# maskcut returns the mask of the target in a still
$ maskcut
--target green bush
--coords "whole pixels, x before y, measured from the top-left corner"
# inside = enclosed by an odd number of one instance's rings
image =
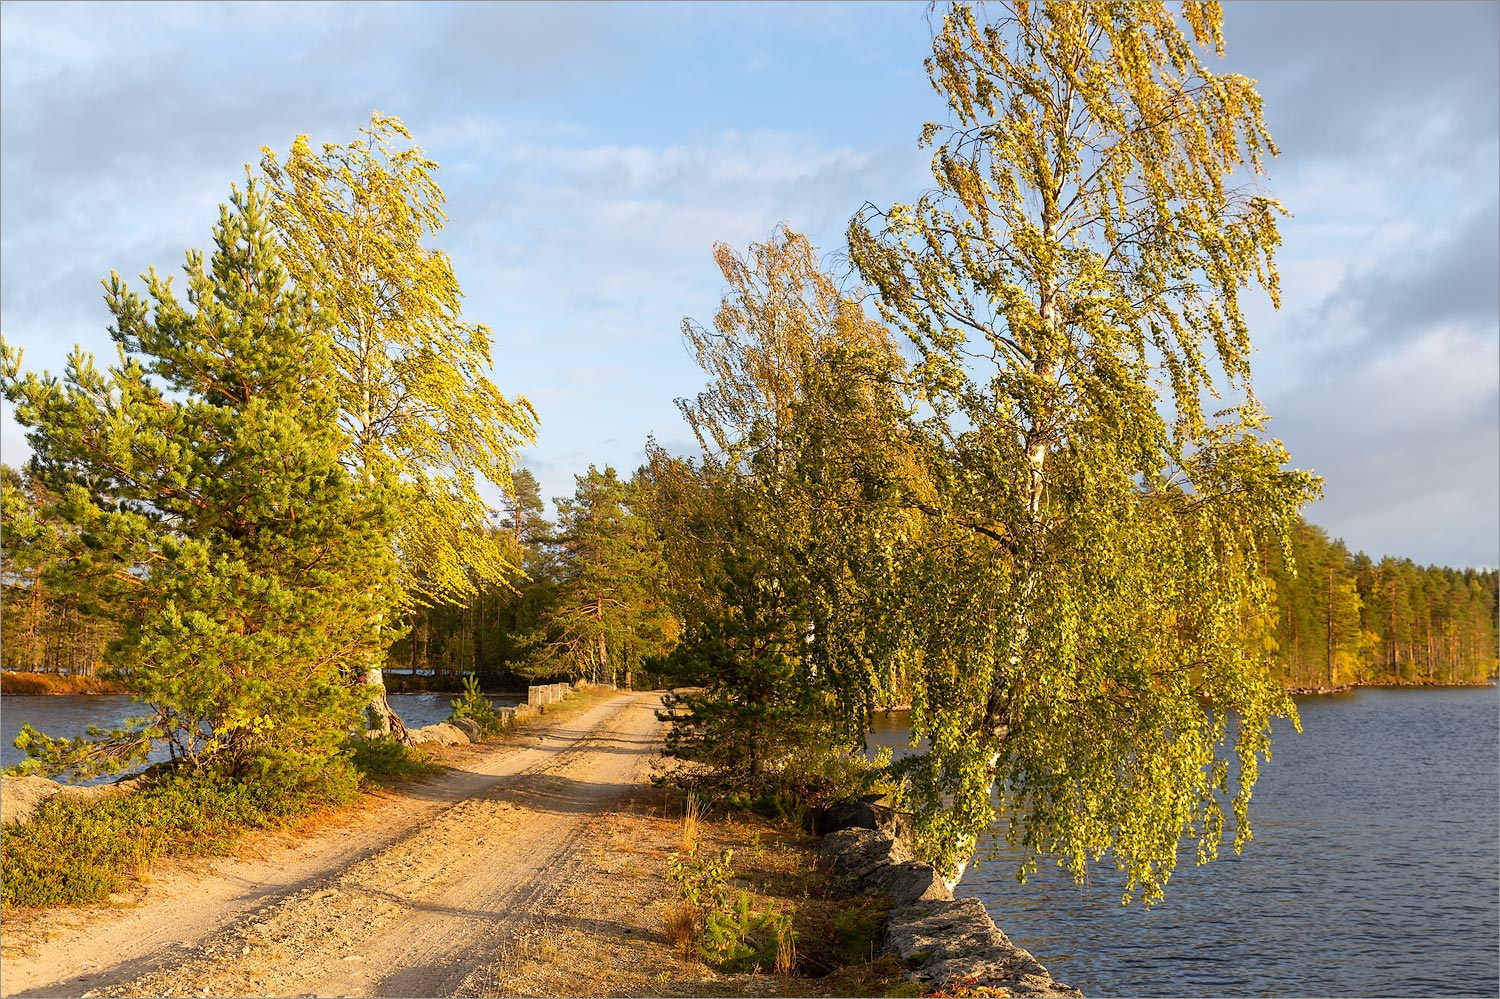
[[[685,858],[674,852],[667,859],[667,877],[677,884],[684,900],[703,913],[722,910],[727,906],[727,885],[733,874],[730,865],[734,850],[725,850],[718,859],[698,858],[696,843],[689,847]]]
[[[698,857],[695,843],[684,856],[673,852],[667,860],[667,877],[677,884],[684,900],[694,910],[698,951],[707,964],[723,972],[775,969],[779,973],[789,972],[795,960],[795,933],[790,915],[778,913],[770,906],[758,913],[753,911],[748,893],[741,891],[731,903],[727,886],[734,875],[730,864],[734,850],[725,850],[719,858]]]
[[[872,793],[889,793],[893,786],[889,777],[890,751],[882,750],[873,760],[813,740],[799,752],[784,754],[754,774],[731,768],[681,769],[653,779],[662,784],[669,783],[696,795],[709,806],[753,812],[794,826],[805,826],[807,814],[840,801],[856,799]]]
[[[881,950],[881,940],[891,905],[889,897],[876,894],[864,894],[834,914],[834,928],[837,955],[842,963],[851,965],[874,960]]]
[[[367,782],[383,785],[427,778],[441,771],[442,767],[432,762],[430,755],[420,748],[403,746],[392,737],[352,742],[351,762],[359,777]]]
[[[493,705],[481,691],[477,678],[471,675],[464,678],[463,684],[464,690],[461,698],[452,702],[454,719],[470,719],[479,726],[482,736],[487,737],[497,735],[503,730],[503,722],[494,710]]]
[[[246,829],[279,826],[319,808],[349,801],[358,786],[358,775],[345,759],[338,758],[317,775],[302,770],[295,781],[278,785],[245,783],[213,770],[164,774],[134,793],[86,803],[57,797],[45,802],[28,823],[0,828],[5,875],[0,887],[0,899],[7,905],[38,907],[96,904],[118,890],[138,868],[162,856],[227,854]]]

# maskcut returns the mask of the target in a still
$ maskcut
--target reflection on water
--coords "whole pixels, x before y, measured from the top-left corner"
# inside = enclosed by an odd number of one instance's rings
[[[1016,857],[1000,845],[1000,858],[971,867],[957,893],[979,895],[1012,941],[1036,954],[1058,979],[1098,996],[1305,995],[1329,996],[1500,995],[1500,691],[1490,689],[1364,690],[1345,696],[1299,700],[1303,734],[1279,726],[1272,762],[1264,764],[1250,814],[1256,836],[1243,853],[1197,868],[1186,855],[1159,906],[1118,905],[1124,882],[1113,869],[1099,869],[1080,887],[1068,873],[1043,865],[1024,887],[1015,883]],[[884,719],[872,742],[904,745],[903,718]]]
[[[85,735],[90,724],[106,730],[122,726],[126,720],[150,714],[144,706],[131,702],[127,696],[0,696],[0,766],[10,766],[22,761],[25,755],[12,744],[24,723],[29,722],[41,731],[55,737],[76,737]],[[452,703],[458,696],[450,693],[411,693],[389,695],[388,699],[393,709],[409,727],[420,727],[449,719],[452,713]],[[166,759],[165,750],[157,750],[150,762]],[[509,700],[496,698],[493,702],[498,705],[513,703]]]

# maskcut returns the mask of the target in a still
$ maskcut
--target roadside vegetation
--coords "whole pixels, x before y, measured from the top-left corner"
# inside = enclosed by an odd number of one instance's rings
[[[323,768],[324,780],[301,784],[296,790],[240,781],[220,774],[180,770],[149,778],[140,790],[85,803],[56,797],[43,803],[27,824],[0,826],[0,851],[4,857],[4,877],[0,884],[0,897],[6,907],[90,906],[106,902],[152,862],[163,857],[230,854],[248,830],[288,827],[307,817],[350,803],[361,787],[419,779],[439,772],[426,753],[385,740],[355,743],[336,766]]]
[[[819,867],[817,839],[797,825],[737,809],[699,808],[692,797],[668,788],[646,789],[598,823],[582,850],[579,875],[549,909],[522,927],[496,963],[473,986],[480,995],[568,996],[581,994],[686,996],[781,995],[788,996],[917,995],[898,962],[879,953],[888,900],[876,895],[843,898]],[[710,919],[719,928],[711,934],[701,932]]]

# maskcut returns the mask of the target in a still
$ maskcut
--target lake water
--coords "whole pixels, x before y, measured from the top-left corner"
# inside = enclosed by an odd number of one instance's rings
[[[1250,815],[1255,836],[1243,853],[1197,868],[1187,856],[1167,886],[1165,901],[1149,910],[1138,904],[1119,906],[1123,881],[1113,869],[1098,871],[1080,888],[1069,874],[1043,864],[1023,887],[1014,882],[1015,863],[997,859],[971,868],[955,894],[980,896],[1008,937],[1037,956],[1057,978],[1093,996],[1498,996],[1500,987],[1500,692],[1490,687],[1358,691],[1347,695],[1298,699],[1304,733],[1279,724],[1271,762],[1263,764]],[[900,715],[883,721],[882,744],[899,741]]]
[[[120,726],[124,720],[146,714],[142,706],[122,696],[0,696],[0,766],[10,766],[23,760],[25,755],[12,744],[24,723],[29,722],[44,733],[57,737],[77,737],[85,734],[89,725],[97,725],[105,729]],[[448,693],[409,693],[389,695],[388,699],[393,709],[409,727],[415,728],[447,720],[452,715],[452,703],[459,695]],[[492,701],[497,705],[514,704],[514,700],[497,698]],[[152,757],[153,762],[167,757],[163,751]]]

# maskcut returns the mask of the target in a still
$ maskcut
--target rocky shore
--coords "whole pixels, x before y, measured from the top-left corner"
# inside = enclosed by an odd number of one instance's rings
[[[837,879],[851,892],[880,890],[894,902],[885,927],[884,946],[907,966],[907,977],[924,989],[987,988],[1016,997],[1067,997],[1081,999],[1083,992],[1054,980],[1046,968],[1027,951],[1012,944],[977,898],[956,898],[932,866],[915,859],[908,818],[875,802],[865,801],[830,808],[820,823],[823,856]]]

